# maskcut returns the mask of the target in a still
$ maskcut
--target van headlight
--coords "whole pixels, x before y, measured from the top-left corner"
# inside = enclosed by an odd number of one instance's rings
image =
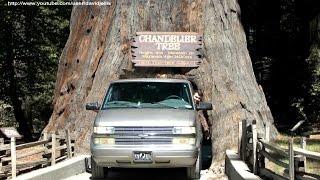
[[[96,137],[92,140],[94,140],[94,144],[102,144],[111,145],[115,144],[115,139],[113,138],[97,137]]]
[[[172,144],[179,145],[195,145],[195,138],[185,138],[179,137],[177,138],[173,138],[172,140]]]
[[[94,133],[97,134],[114,134],[115,129],[114,128],[114,127],[99,126],[98,127],[94,127]]]
[[[195,127],[187,127],[189,126],[183,127],[183,126],[181,127],[174,127],[173,130],[173,134],[195,134],[196,130],[195,131]]]

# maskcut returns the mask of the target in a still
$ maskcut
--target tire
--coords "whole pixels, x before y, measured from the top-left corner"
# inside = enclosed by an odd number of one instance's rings
[[[92,178],[104,178],[105,173],[104,171],[104,167],[98,166],[92,157],[91,158],[91,168]]]
[[[188,167],[187,170],[187,176],[188,180],[199,180],[200,178],[200,172],[202,168],[202,159],[201,146],[200,146],[197,159],[195,163],[192,167]]]

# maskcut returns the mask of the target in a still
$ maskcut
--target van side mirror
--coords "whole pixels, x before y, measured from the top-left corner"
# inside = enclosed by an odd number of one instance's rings
[[[92,110],[96,111],[100,109],[100,106],[98,102],[93,102],[95,103],[87,103],[86,106],[86,110]]]
[[[212,104],[210,103],[203,102],[199,102],[199,103],[196,107],[197,110],[212,110]]]

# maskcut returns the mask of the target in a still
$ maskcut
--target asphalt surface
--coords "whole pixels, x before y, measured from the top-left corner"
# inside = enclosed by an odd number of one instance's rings
[[[182,180],[186,179],[186,173],[185,169],[180,168],[160,169],[137,169],[133,168],[129,169],[115,168],[111,168],[113,169],[110,169],[105,179],[112,180],[164,180]],[[94,179],[92,178],[90,173],[83,173],[69,178],[66,180],[101,180],[99,179]]]

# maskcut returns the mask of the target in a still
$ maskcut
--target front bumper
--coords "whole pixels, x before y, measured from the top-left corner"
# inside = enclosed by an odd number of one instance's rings
[[[121,167],[128,168],[132,167],[137,168],[158,168],[181,167],[189,167],[195,164],[197,157],[198,153],[198,149],[196,146],[186,145],[97,145],[91,144],[91,151],[93,160],[100,166],[109,167]],[[134,162],[133,157],[133,152],[151,152],[152,158],[152,162],[140,163],[142,162]]]

